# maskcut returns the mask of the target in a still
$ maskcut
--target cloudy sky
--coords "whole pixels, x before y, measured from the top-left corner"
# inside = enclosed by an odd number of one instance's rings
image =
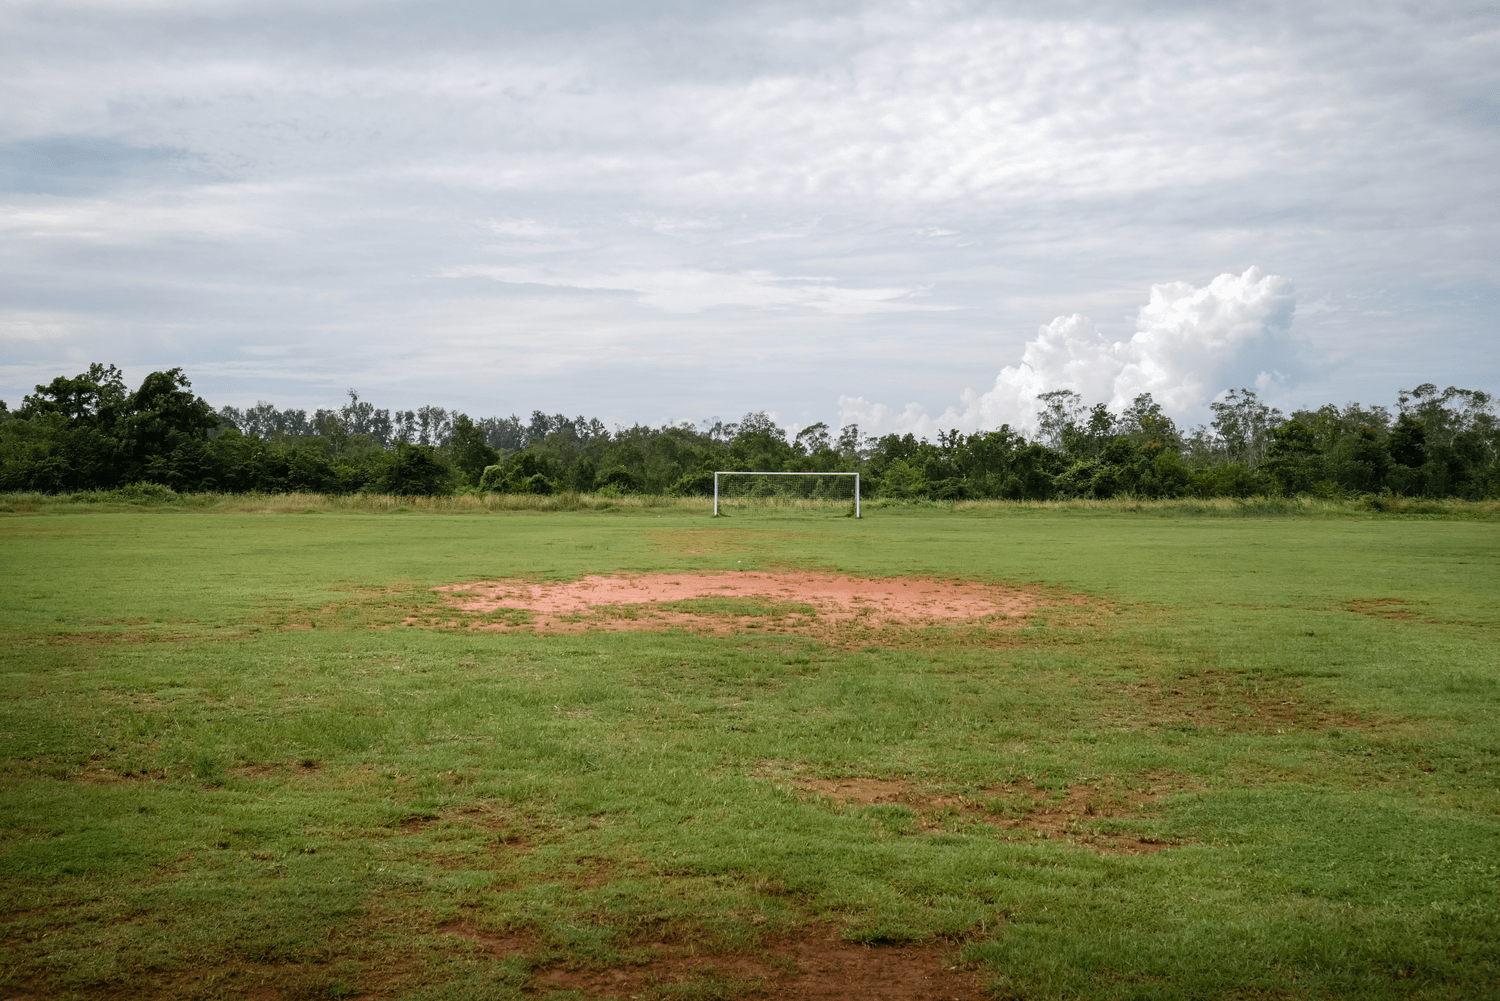
[[[1046,3],[330,0],[316,4],[270,0],[7,0],[0,12],[0,395],[14,406],[33,383],[101,361],[119,363],[131,379],[178,364],[213,404],[334,405],[351,385],[379,406],[446,405],[480,416],[541,409],[652,423],[768,409],[785,425],[858,420],[868,431],[1025,423],[1035,392],[1074,387],[1093,402],[1151,391],[1185,421],[1228,386],[1253,386],[1284,407],[1354,399],[1382,403],[1423,380],[1499,392],[1500,13],[1480,3]]]

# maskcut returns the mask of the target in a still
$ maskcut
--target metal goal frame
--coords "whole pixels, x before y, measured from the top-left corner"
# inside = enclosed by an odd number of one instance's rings
[[[759,471],[714,471],[714,499],[713,516],[718,518],[720,497],[719,484],[719,476],[724,475],[757,475],[780,476],[854,476],[854,483],[855,517],[860,519],[860,472],[781,472]]]

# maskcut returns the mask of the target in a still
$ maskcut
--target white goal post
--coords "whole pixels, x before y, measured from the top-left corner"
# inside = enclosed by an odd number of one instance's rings
[[[856,472],[777,472],[755,471],[714,471],[714,506],[713,513],[715,517],[719,516],[719,476],[724,475],[789,476],[854,476],[855,517],[860,519],[860,473]]]

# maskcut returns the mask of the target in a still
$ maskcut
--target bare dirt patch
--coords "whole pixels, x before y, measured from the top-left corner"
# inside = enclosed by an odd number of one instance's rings
[[[135,773],[123,773],[109,767],[88,767],[70,776],[71,780],[76,783],[86,785],[121,786],[136,785],[155,777],[155,774]],[[165,779],[166,773],[162,769],[160,776]]]
[[[701,955],[691,947],[672,947],[659,942],[646,945],[640,962],[602,970],[553,968],[539,971],[532,980],[531,990],[575,990],[590,998],[658,998],[684,995],[712,997],[752,997],[794,999],[954,999],[976,1001],[986,997],[976,972],[953,966],[954,947],[940,944],[865,945],[842,940],[836,927],[816,925],[769,937],[752,955]]]
[[[1403,599],[1391,598],[1370,598],[1368,599],[1355,599],[1345,603],[1344,608],[1354,613],[1389,619],[1412,620],[1418,618],[1413,604]]]
[[[485,581],[434,588],[444,599],[440,613],[407,617],[404,625],[506,632],[662,631],[680,629],[709,634],[752,633],[803,634],[830,638],[877,635],[894,630],[954,626],[993,632],[1024,625],[1026,615],[1045,605],[1081,604],[1081,598],[1048,598],[1038,590],[967,581],[948,581],[929,578],[867,578],[813,571],[779,573],[747,571],[703,574],[649,574],[633,576],[592,576],[569,582]]]
[[[474,943],[490,953],[499,957],[528,953],[536,947],[537,939],[535,935],[527,932],[515,932],[500,934],[486,931],[470,923],[459,921],[441,927],[438,931],[460,937]]]
[[[1221,671],[1204,671],[1199,674],[1172,679],[1148,678],[1122,686],[1142,710],[1140,721],[1155,727],[1183,726],[1246,733],[1274,733],[1300,729],[1372,729],[1376,722],[1358,715],[1327,698],[1309,697],[1300,680],[1265,682]]]
[[[831,779],[798,776],[792,780],[794,788],[805,797],[821,796],[847,806],[901,806],[910,812],[910,833],[959,830],[979,824],[995,827],[1016,840],[1057,839],[1103,854],[1149,854],[1174,846],[1171,841],[1112,830],[1109,821],[1142,818],[1160,797],[1187,787],[1182,783],[1163,779],[1138,790],[1115,783],[1075,784],[1051,791],[1024,781],[993,786],[970,795],[927,792],[909,780],[854,777]]]
[[[486,871],[503,885],[516,885],[522,877],[519,862],[535,847],[523,823],[489,803],[480,803],[458,810],[439,813],[419,811],[395,819],[388,825],[394,837],[420,838],[426,845],[418,849],[407,849],[413,857],[423,859],[446,871]],[[600,867],[595,859],[580,859],[568,874],[579,881],[597,876]]]

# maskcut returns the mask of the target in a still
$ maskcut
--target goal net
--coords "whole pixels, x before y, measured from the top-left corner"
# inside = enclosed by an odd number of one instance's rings
[[[719,516],[721,500],[766,497],[797,497],[813,499],[853,500],[855,518],[860,517],[860,474],[856,472],[790,472],[714,471],[714,516]]]

